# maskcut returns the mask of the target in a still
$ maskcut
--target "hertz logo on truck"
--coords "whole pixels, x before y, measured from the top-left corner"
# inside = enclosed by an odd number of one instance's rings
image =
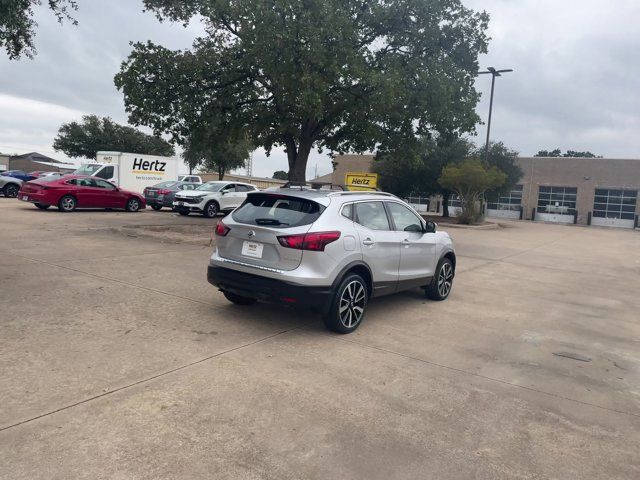
[[[167,163],[163,161],[158,160],[152,161],[147,161],[140,158],[135,158],[133,163],[133,167],[134,173],[158,173],[165,172],[165,170]]]

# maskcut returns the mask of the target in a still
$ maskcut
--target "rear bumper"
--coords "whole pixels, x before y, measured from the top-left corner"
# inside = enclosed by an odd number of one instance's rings
[[[325,313],[329,310],[334,293],[332,287],[310,287],[291,283],[284,281],[238,271],[222,267],[208,265],[207,280],[223,291],[228,291],[243,296],[270,303],[276,303],[313,309]]]

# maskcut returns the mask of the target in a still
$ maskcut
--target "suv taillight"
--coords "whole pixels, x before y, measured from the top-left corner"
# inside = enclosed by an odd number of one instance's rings
[[[227,235],[231,229],[227,226],[221,221],[216,225],[215,232],[216,236],[221,236],[223,237]]]
[[[283,247],[302,250],[319,251],[324,251],[326,245],[340,239],[341,232],[337,231],[332,231],[330,232],[317,232],[295,235],[279,236],[277,237],[279,242]]]
[[[166,195],[171,193],[171,190],[167,189],[160,189],[162,190],[158,190],[157,193],[159,195]]]

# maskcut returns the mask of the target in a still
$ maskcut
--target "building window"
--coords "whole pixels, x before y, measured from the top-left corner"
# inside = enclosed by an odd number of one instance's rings
[[[577,194],[577,188],[571,187],[540,186],[539,191],[537,208],[539,212],[543,213],[560,214],[565,214],[570,215],[575,214]]]
[[[638,190],[610,189],[595,189],[593,217],[602,218],[610,218],[628,220],[634,220],[635,214]]]
[[[458,208],[462,208],[462,205],[460,197],[456,194],[452,194],[449,199],[449,203],[448,205],[449,207]]]
[[[522,201],[523,189],[523,185],[516,185],[509,193],[503,196],[500,196],[496,202],[487,202],[487,208],[493,210],[502,210],[519,211],[521,207]]]

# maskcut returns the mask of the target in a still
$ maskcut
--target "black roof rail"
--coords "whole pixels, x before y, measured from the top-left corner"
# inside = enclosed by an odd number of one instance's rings
[[[343,185],[332,184],[331,182],[321,182],[307,181],[303,182],[295,181],[289,181],[279,188],[299,188],[300,190],[307,189],[316,190],[320,190],[327,187],[328,190],[332,190],[347,191],[347,188]]]

